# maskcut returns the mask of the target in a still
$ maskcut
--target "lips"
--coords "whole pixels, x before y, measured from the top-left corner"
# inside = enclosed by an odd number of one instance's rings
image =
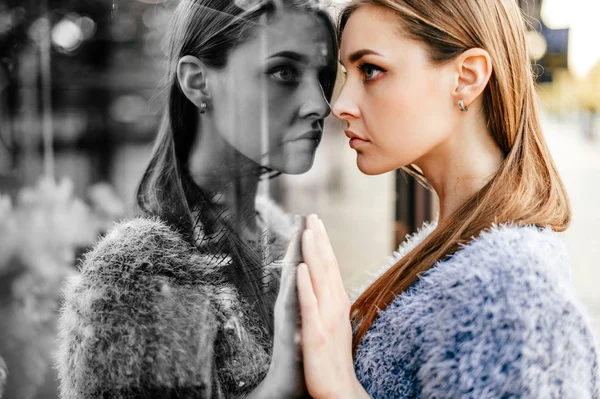
[[[349,129],[345,129],[344,131],[346,136],[350,139],[358,139],[362,141],[369,141],[355,133]]]
[[[284,141],[289,142],[291,142],[301,140],[311,140],[320,141],[322,137],[322,131],[318,129],[314,129],[297,136],[295,136],[287,140]]]
[[[357,149],[368,142],[369,141],[365,139],[349,129],[347,129],[344,131],[346,135],[350,140],[349,142],[349,146],[353,149]]]

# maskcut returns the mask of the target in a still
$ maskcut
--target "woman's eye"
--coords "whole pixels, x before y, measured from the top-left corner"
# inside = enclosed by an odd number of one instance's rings
[[[366,81],[371,80],[375,78],[382,72],[383,72],[383,69],[371,64],[363,64],[358,67],[359,69],[363,74],[365,78],[364,80]]]
[[[270,72],[270,76],[275,79],[283,83],[294,83],[298,82],[298,74],[295,68],[289,67],[280,67]]]

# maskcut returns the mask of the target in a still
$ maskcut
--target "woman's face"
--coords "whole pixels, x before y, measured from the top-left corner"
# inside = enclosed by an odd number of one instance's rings
[[[435,66],[431,64],[424,46],[403,36],[400,31],[400,24],[397,18],[386,10],[373,6],[362,6],[351,14],[344,29],[341,41],[340,58],[347,75],[341,93],[331,109],[335,116],[347,122],[346,134],[351,138],[350,145],[357,153],[357,166],[363,173],[371,175],[384,173],[411,164],[417,164],[427,156],[434,154],[435,149],[448,138],[453,128],[455,107],[451,94],[454,86],[453,75],[447,71],[448,66]]]
[[[284,173],[296,174],[306,172],[312,165],[316,149],[322,136],[323,120],[329,113],[330,109],[322,87],[325,79],[336,79],[328,72],[336,61],[333,54],[333,42],[323,20],[310,13],[286,11],[254,31],[253,38],[234,48],[230,54],[226,67],[213,72],[216,79],[208,79],[208,87],[211,93],[211,109],[215,129],[229,144],[242,154],[256,163]]]

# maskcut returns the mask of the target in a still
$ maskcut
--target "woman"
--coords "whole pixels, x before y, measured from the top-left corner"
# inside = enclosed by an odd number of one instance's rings
[[[570,219],[570,203],[541,132],[525,37],[525,25],[515,0],[356,0],[344,10],[340,19],[341,44],[339,57],[347,72],[346,82],[332,108],[334,115],[346,121],[350,147],[356,150],[358,169],[367,174],[379,174],[402,167],[431,186],[441,199],[438,223],[426,226],[402,245],[389,267],[351,304],[343,289],[338,267],[322,223],[312,215],[303,238],[304,263],[297,270],[302,322],[302,343],[307,389],[314,398],[599,398],[598,353],[587,317],[574,293],[565,248],[555,233],[566,229]]]
[[[296,0],[262,1],[182,0],[175,11],[171,29],[166,112],[149,165],[138,187],[137,202],[144,216],[118,225],[88,253],[78,276],[67,285],[60,324],[58,363],[62,398],[159,398],[174,397],[215,398],[248,397],[252,398],[291,397],[304,385],[293,335],[296,321],[285,308],[294,304],[292,279],[284,276],[279,300],[274,307],[279,287],[278,271],[293,225],[287,216],[267,200],[255,200],[260,177],[278,173],[303,173],[311,167],[320,138],[337,69],[337,49],[333,23],[313,2]]]

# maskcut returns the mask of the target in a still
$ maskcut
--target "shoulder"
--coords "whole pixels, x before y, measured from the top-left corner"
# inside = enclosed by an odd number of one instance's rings
[[[439,263],[427,273],[408,295],[423,305],[418,322],[423,328],[420,336],[422,364],[418,374],[424,393],[450,392],[457,397],[472,392],[477,397],[511,395],[530,397],[588,397],[598,383],[597,370],[597,351],[587,316],[576,295],[570,280],[569,262],[565,247],[557,236],[549,229],[506,225],[492,227],[459,250],[450,258]]]
[[[556,233],[547,228],[543,229],[531,226],[500,225],[485,230],[447,259],[440,261],[421,277],[424,285],[435,285],[439,292],[451,292],[458,291],[458,286],[463,291],[487,289],[493,285],[498,293],[505,292],[498,297],[505,297],[509,294],[535,295],[541,290],[553,289],[565,293],[572,290],[571,271],[570,260],[565,246]]]
[[[156,218],[137,218],[116,225],[86,256],[79,273],[67,282],[64,289],[64,301],[59,322],[59,347],[57,353],[57,361],[63,397],[89,397],[103,392],[134,387],[140,381],[153,381],[160,386],[168,386],[178,381],[187,387],[203,392],[209,383],[214,340],[222,318],[220,308],[215,301],[226,289],[213,274],[206,271],[207,262],[178,233]]]
[[[133,275],[152,275],[169,274],[178,281],[192,280],[215,277],[217,269],[211,256],[200,252],[179,233],[160,219],[155,217],[138,217],[131,220],[116,223],[110,231],[96,243],[94,247],[85,256],[80,269],[82,276],[92,278],[96,275],[104,279],[115,277],[121,278],[129,273]]]
[[[449,264],[460,265],[472,265],[477,267],[468,269],[467,272],[483,269],[499,273],[520,275],[530,272],[536,274],[555,275],[561,279],[565,277],[570,278],[570,260],[565,246],[557,234],[548,227],[544,228],[533,226],[518,226],[507,224],[499,226],[496,225],[480,233],[478,237],[465,245],[451,257]]]
[[[138,217],[133,219],[116,223],[111,230],[97,242],[92,251],[88,254],[88,258],[99,254],[127,252],[135,252],[153,253],[168,248],[178,252],[189,252],[189,247],[181,235],[160,219],[156,217]]]

